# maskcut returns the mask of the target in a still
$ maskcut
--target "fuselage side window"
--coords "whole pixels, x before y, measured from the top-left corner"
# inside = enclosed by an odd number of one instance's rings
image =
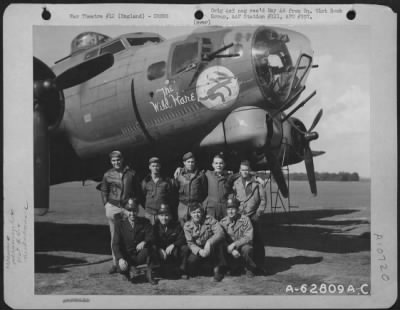
[[[199,46],[198,42],[192,42],[176,46],[172,56],[171,67],[171,74],[173,75],[182,71],[190,65],[199,61]]]
[[[161,39],[158,37],[141,37],[139,38],[127,38],[127,40],[131,46],[139,46],[144,45],[150,43],[157,43],[161,42]]]
[[[102,48],[100,54],[109,53],[115,54],[125,49],[124,45],[123,44],[120,40],[118,40]]]
[[[147,77],[149,81],[150,81],[163,77],[165,74],[166,65],[165,61],[160,61],[162,62],[153,63],[155,64],[150,65],[147,71]]]

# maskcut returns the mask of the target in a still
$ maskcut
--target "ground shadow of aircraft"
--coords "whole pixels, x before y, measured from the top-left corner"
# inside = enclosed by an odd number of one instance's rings
[[[265,245],[269,246],[284,247],[323,252],[336,253],[351,253],[363,251],[370,251],[370,233],[366,232],[360,235],[355,235],[343,234],[343,227],[354,225],[366,224],[369,225],[369,221],[365,220],[353,220],[349,219],[341,220],[326,220],[323,218],[356,212],[360,210],[342,209],[314,210],[285,213],[268,214],[264,215],[260,218],[260,230]]]
[[[293,265],[304,264],[316,264],[322,261],[324,257],[318,256],[306,256],[300,255],[302,256],[287,257],[289,258],[280,257],[276,257],[266,256],[264,260],[264,264],[266,272],[265,276],[270,276],[275,274],[281,272],[291,269]]]
[[[96,254],[110,255],[110,236],[109,227],[105,225],[75,224],[65,224],[45,222],[35,222],[35,252],[60,251],[69,251]]]
[[[65,266],[74,265],[81,265],[87,263],[85,260],[77,258],[71,258],[63,256],[57,255],[53,255],[41,253],[35,253],[35,273],[64,273],[69,272],[65,268]]]

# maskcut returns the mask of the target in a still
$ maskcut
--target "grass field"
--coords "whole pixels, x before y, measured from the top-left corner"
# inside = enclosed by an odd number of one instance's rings
[[[88,183],[84,186],[78,182],[59,185],[51,187],[51,208],[48,214],[35,220],[35,294],[132,294],[177,295],[184,294],[207,295],[249,294],[254,295],[287,295],[286,289],[288,285],[317,284],[354,285],[357,289],[361,284],[370,284],[370,182],[318,182],[318,197],[312,197],[307,182],[294,181],[290,183],[291,197],[291,205],[299,206],[288,212],[278,209],[272,214],[270,203],[261,221],[266,253],[265,266],[269,274],[248,279],[244,276],[234,277],[227,277],[220,283],[213,283],[209,277],[199,277],[188,280],[172,280],[160,279],[157,286],[153,287],[146,283],[138,284],[131,284],[122,280],[119,275],[108,275],[107,271],[110,265],[109,232],[99,192],[95,189],[96,183]]]

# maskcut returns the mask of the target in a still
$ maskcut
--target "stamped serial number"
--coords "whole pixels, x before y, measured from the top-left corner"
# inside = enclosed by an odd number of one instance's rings
[[[369,285],[367,284],[363,284],[359,286],[355,286],[350,284],[349,285],[335,284],[330,284],[322,283],[320,284],[302,284],[298,286],[287,285],[285,292],[288,294],[337,294],[360,295],[366,295],[370,294]]]
[[[153,18],[167,18],[170,16],[166,13],[164,13],[158,14],[158,13],[154,13],[153,16]]]

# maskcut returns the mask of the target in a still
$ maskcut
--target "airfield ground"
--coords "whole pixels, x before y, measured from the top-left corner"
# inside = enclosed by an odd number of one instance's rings
[[[319,197],[311,197],[307,182],[291,182],[291,203],[300,207],[291,210],[290,214],[279,208],[275,214],[271,213],[270,204],[262,219],[264,244],[266,249],[265,266],[268,274],[250,279],[243,275],[238,277],[228,276],[219,283],[213,283],[211,277],[204,276],[186,280],[170,280],[160,279],[156,287],[146,283],[133,284],[126,282],[119,274],[109,275],[107,272],[111,264],[109,244],[109,232],[99,194],[94,183],[83,184],[75,182],[51,187],[51,208],[48,214],[35,220],[35,294],[88,295],[265,295],[281,295],[302,294],[301,291],[288,292],[288,285],[299,288],[304,283],[310,288],[314,283],[319,290],[323,284],[343,285],[347,289],[350,285],[355,288],[354,294],[360,294],[362,284],[370,285],[370,182],[318,182]]]

